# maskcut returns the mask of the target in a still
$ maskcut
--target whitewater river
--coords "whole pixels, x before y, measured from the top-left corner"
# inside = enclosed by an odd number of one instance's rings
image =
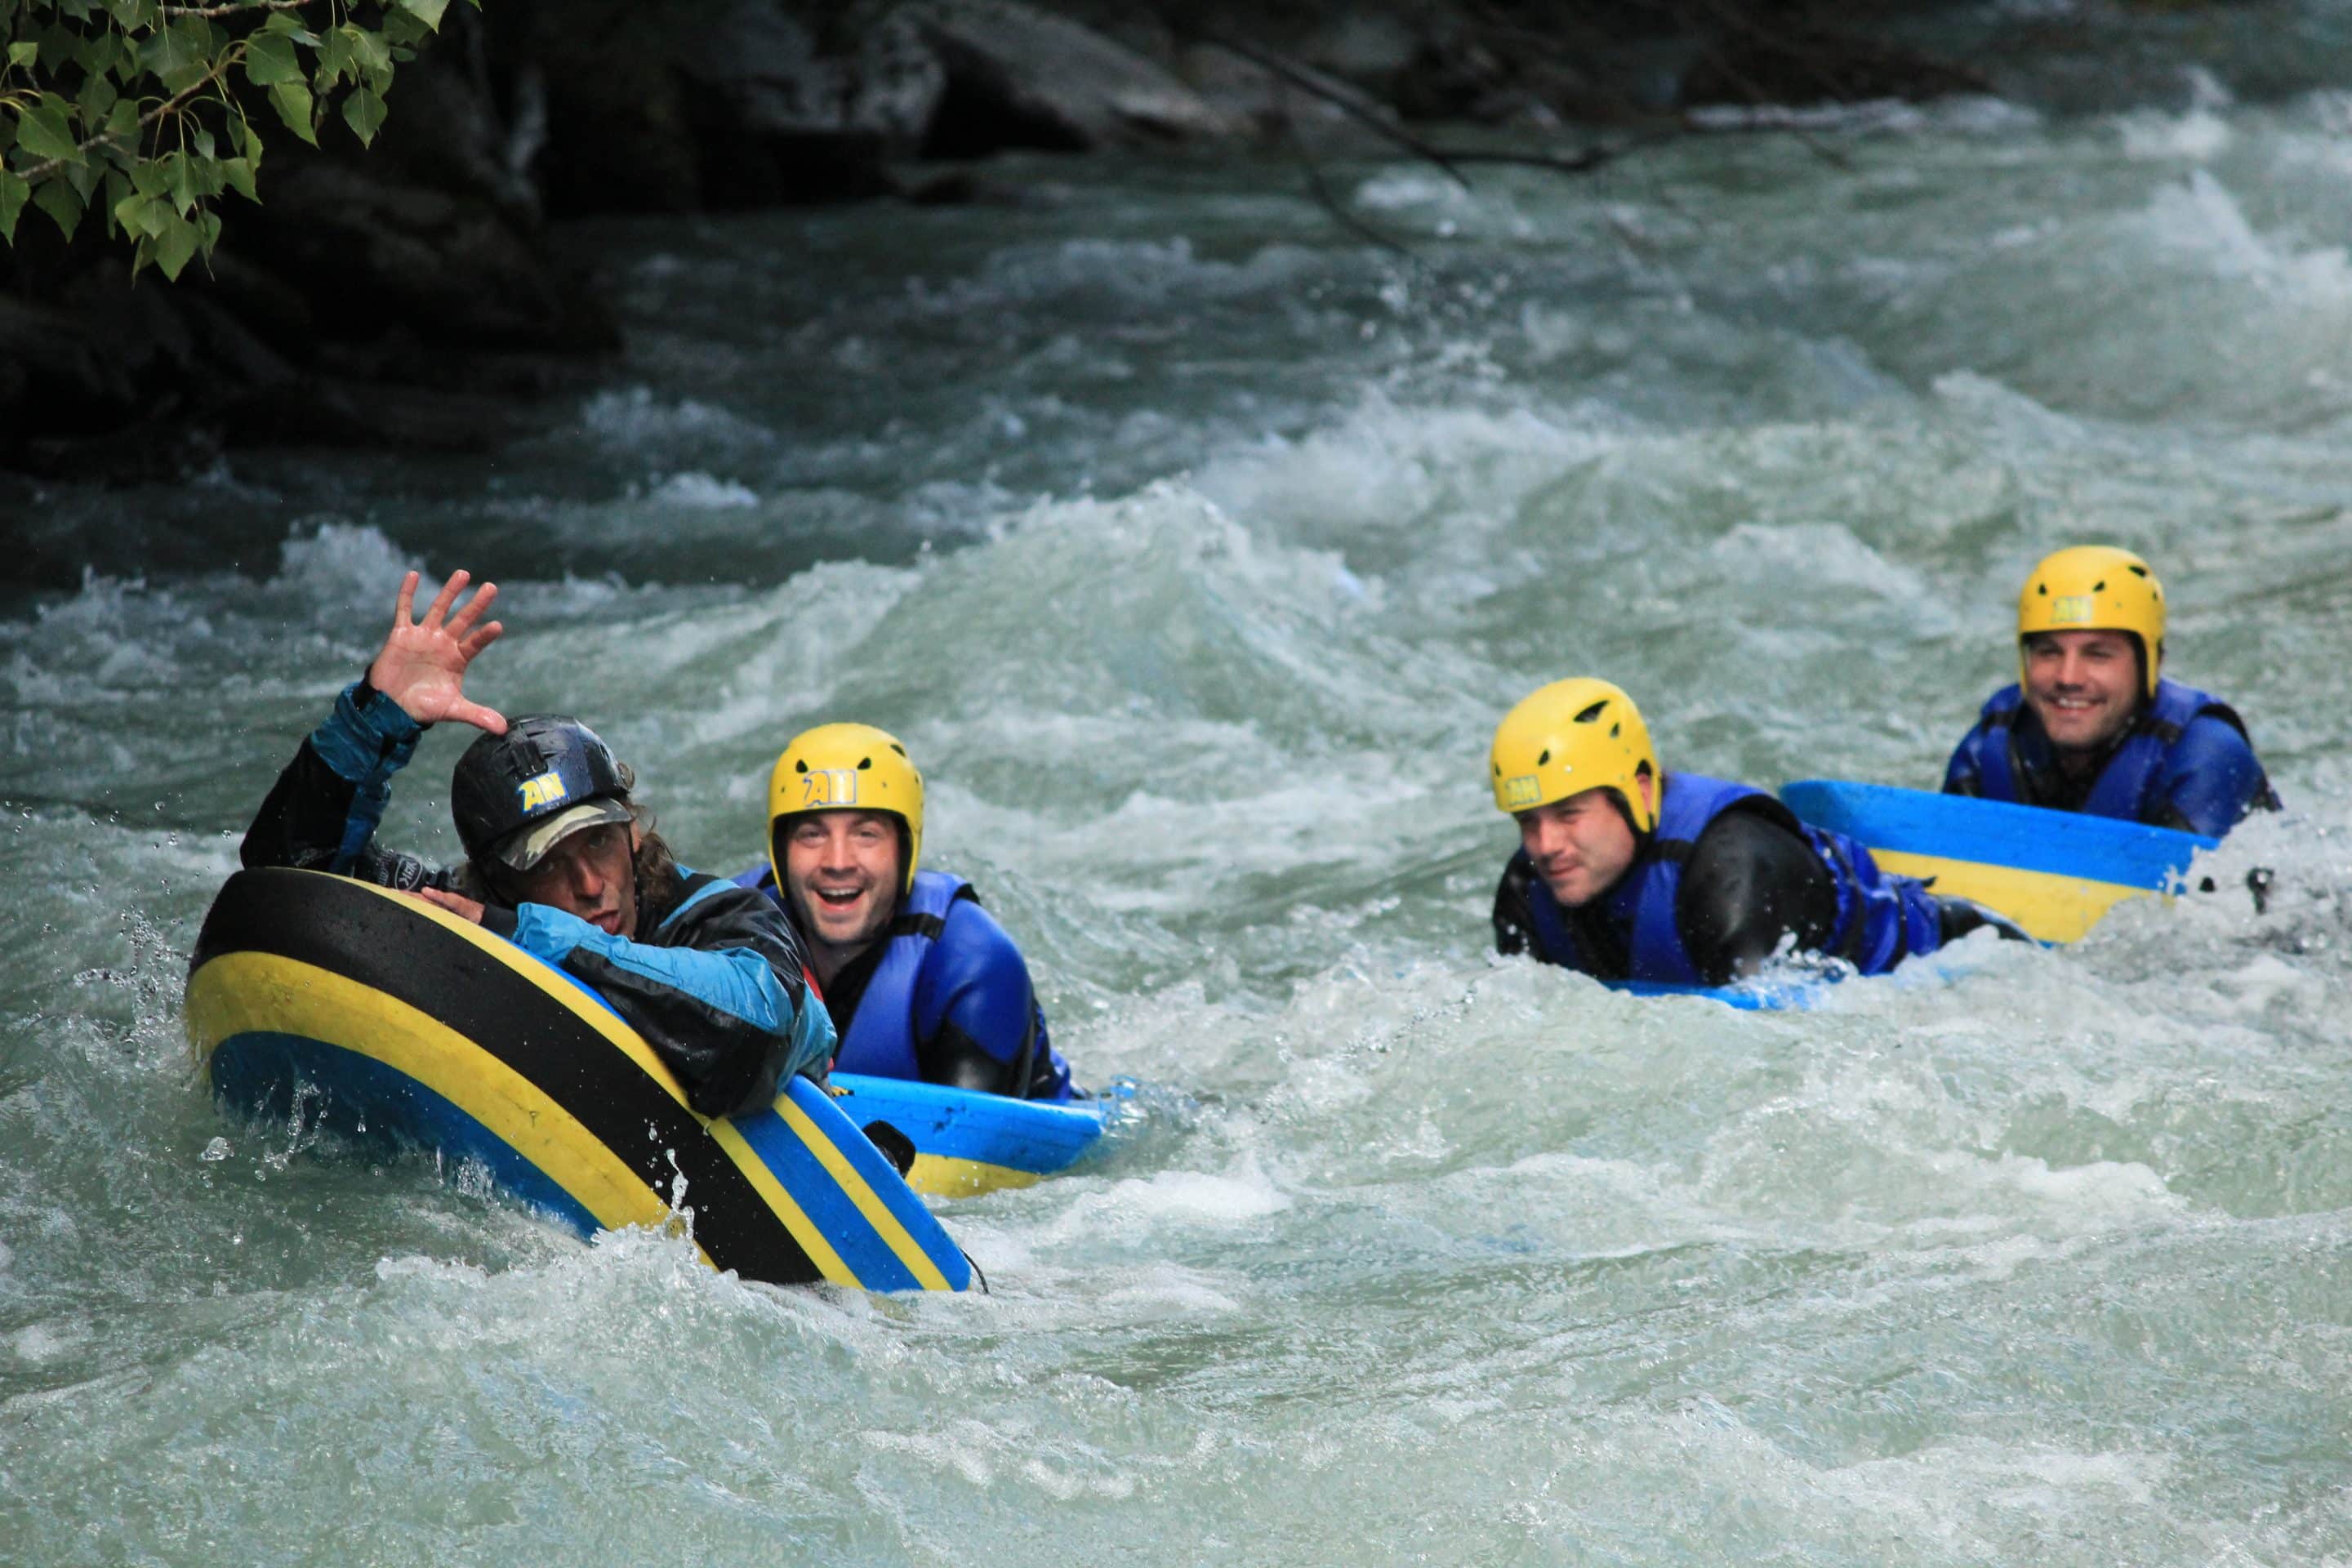
[[[1468,194],[1412,163],[1341,164],[1333,184],[1410,258],[1334,226],[1289,166],[1026,164],[1005,204],[595,226],[563,241],[604,268],[634,331],[615,375],[493,460],[238,455],[185,486],[115,493],[0,482],[5,505],[90,541],[91,575],[0,600],[0,1562],[14,1563],[1691,1563],[2311,1564],[2352,1555],[2352,98],[2233,105],[2207,85],[2199,108],[2057,121],[1990,100],[1660,148],[1592,181],[1487,169]],[[473,682],[488,702],[579,712],[617,743],[688,862],[731,870],[758,854],[768,763],[798,727],[855,717],[902,734],[930,778],[929,863],[969,874],[1028,951],[1060,1045],[1086,1082],[1141,1085],[1106,1155],[1066,1177],[944,1208],[995,1294],[919,1300],[740,1284],[646,1233],[579,1245],[421,1157],[375,1166],[214,1108],[180,1035],[184,954],[275,771],[374,647],[406,565],[495,576],[509,631]],[[2237,890],[2130,908],[2070,951],[1966,942],[1937,969],[1846,985],[1811,1016],[1637,1000],[1487,951],[1490,889],[1515,838],[1483,780],[1494,721],[1537,683],[1604,673],[1643,703],[1667,763],[1771,784],[1821,774],[1931,786],[1985,693],[2011,675],[2013,594],[2040,553],[2089,539],[2144,551],[2171,590],[2171,672],[2235,700],[2293,811],[2242,832],[2210,868],[2223,889],[2275,868],[2267,913]],[[437,731],[395,793],[389,841],[452,856],[443,786],[466,734]]]

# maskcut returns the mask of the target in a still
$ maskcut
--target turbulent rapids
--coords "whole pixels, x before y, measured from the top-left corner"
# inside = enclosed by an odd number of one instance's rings
[[[1695,140],[1582,184],[1496,170],[1466,193],[1418,164],[1350,166],[1347,195],[1412,260],[1334,228],[1286,167],[1037,165],[1020,207],[847,212],[583,229],[631,319],[623,375],[493,462],[241,454],[184,485],[131,493],[0,481],[0,500],[100,539],[81,586],[0,605],[0,783],[11,908],[0,991],[0,1557],[29,1563],[366,1561],[975,1563],[2306,1563],[2352,1554],[2352,733],[2336,673],[2352,662],[2352,99],[2230,105],[2063,121],[1996,101],[1822,121],[1801,139]],[[323,1147],[314,1110],[247,1124],[215,1110],[182,1044],[181,984],[200,921],[276,769],[374,647],[390,586],[407,566],[496,575],[510,632],[481,670],[486,701],[578,712],[645,767],[663,832],[690,864],[731,872],[761,854],[765,771],[794,729],[853,716],[904,735],[931,780],[926,860],[969,876],[1027,952],[1057,1045],[1087,1085],[1136,1084],[1101,1152],[1066,1174],[940,1206],[994,1294],[890,1299],[742,1282],[656,1226],[577,1244],[495,1195],[482,1169]],[[1638,695],[1666,764],[1766,785],[1821,776],[1932,788],[1988,689],[2014,676],[2011,605],[2034,559],[2084,538],[2126,543],[2161,568],[2173,606],[2168,671],[2231,697],[2286,802],[2198,863],[2219,891],[2129,902],[2066,949],[1965,938],[1929,967],[1840,984],[1806,1014],[1637,998],[1490,951],[1488,900],[1515,837],[1482,776],[1496,717],[1541,681],[1602,673]],[[395,791],[386,841],[454,858],[443,784],[465,738],[442,727]]]

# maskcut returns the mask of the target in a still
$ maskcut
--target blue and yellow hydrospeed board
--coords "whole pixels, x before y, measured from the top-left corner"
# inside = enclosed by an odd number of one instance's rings
[[[2216,847],[2217,839],[2101,816],[1878,785],[1832,781],[1803,781],[1784,786],[1780,797],[1802,822],[1851,836],[1869,848],[1882,868],[1903,875],[1932,879],[1935,892],[1969,898],[2009,917],[2041,942],[2061,942],[2077,940],[2117,901],[2138,894],[2176,890],[2196,851]]]
[[[236,1111],[286,1116],[302,1086],[319,1093],[327,1127],[479,1162],[503,1189],[583,1234],[635,1224],[658,1225],[689,1208],[695,1243],[709,1263],[749,1279],[787,1284],[827,1281],[886,1291],[968,1289],[970,1263],[885,1157],[819,1087],[795,1077],[770,1110],[738,1119],[707,1120],[689,1110],[679,1084],[647,1045],[593,993],[520,949],[457,918],[366,883],[301,870],[260,869],[233,875],[209,911],[192,962],[185,1011],[190,1038],[219,1097]]]
[[[1034,1102],[924,1082],[835,1072],[830,1080],[839,1107],[861,1126],[882,1120],[908,1136],[917,1152],[908,1181],[919,1193],[958,1197],[1030,1184],[1073,1164],[1100,1140],[1106,1128],[1106,1101],[1080,1100],[1066,1104]]]

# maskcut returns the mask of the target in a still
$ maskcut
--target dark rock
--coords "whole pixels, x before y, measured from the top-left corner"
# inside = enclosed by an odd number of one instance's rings
[[[970,157],[1013,146],[1064,151],[1160,145],[1233,137],[1244,129],[1167,69],[1074,21],[1007,0],[922,0],[900,10],[939,58],[946,85],[923,147],[927,156]]]
[[[1987,78],[1889,42],[1811,26],[1778,33],[1737,29],[1704,48],[1681,85],[1680,102],[1685,108],[1721,104],[1794,105],[1895,99],[1916,101],[1945,96],[1990,90]]]

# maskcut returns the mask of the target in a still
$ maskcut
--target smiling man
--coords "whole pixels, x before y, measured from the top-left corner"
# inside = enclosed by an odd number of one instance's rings
[[[1515,707],[1497,728],[1489,763],[1496,805],[1517,821],[1522,841],[1498,885],[1493,913],[1496,946],[1605,979],[1721,986],[1749,973],[1783,948],[1842,958],[1864,974],[1878,974],[1984,923],[2021,935],[1972,902],[1932,895],[1918,881],[1881,872],[1866,848],[1843,836],[1803,826],[1772,796],[1745,785],[1660,768],[1643,718],[1624,691],[1604,680],[1575,678],[1541,688]]]
[[[837,1070],[928,1081],[1030,1100],[1064,1101],[1074,1096],[1068,1066],[1054,1049],[1022,955],[966,880],[950,874],[919,869],[924,814],[924,784],[899,741],[872,726],[835,722],[803,731],[785,747],[771,774],[769,864],[740,874],[737,885],[763,892],[782,906],[807,943],[814,974],[841,1040]]]
[[[554,714],[509,720],[464,696],[467,668],[503,630],[499,622],[479,623],[498,591],[487,583],[459,609],[467,573],[450,577],[419,623],[410,621],[418,574],[409,572],[398,594],[394,627],[362,679],[343,689],[328,719],[306,739],[265,800],[242,845],[242,864],[321,869],[391,888],[467,919],[593,985],[676,1073],[694,1110],[712,1117],[767,1108],[788,1074],[824,1076],[835,1039],[828,1014],[809,996],[799,940],[771,903],[719,878],[680,868],[634,795],[634,773],[586,724]],[[451,778],[451,807],[467,861],[448,869],[374,845],[394,773],[408,761],[425,728],[446,719],[481,728]]]
[[[1948,764],[1944,792],[2118,818],[2221,837],[2252,810],[2280,805],[2235,711],[2209,694],[2161,677],[2168,612],[2161,586],[2144,559],[2117,547],[2084,546],[2059,551],[2038,563],[2021,594],[2018,618],[2021,680],[1993,694]]]

